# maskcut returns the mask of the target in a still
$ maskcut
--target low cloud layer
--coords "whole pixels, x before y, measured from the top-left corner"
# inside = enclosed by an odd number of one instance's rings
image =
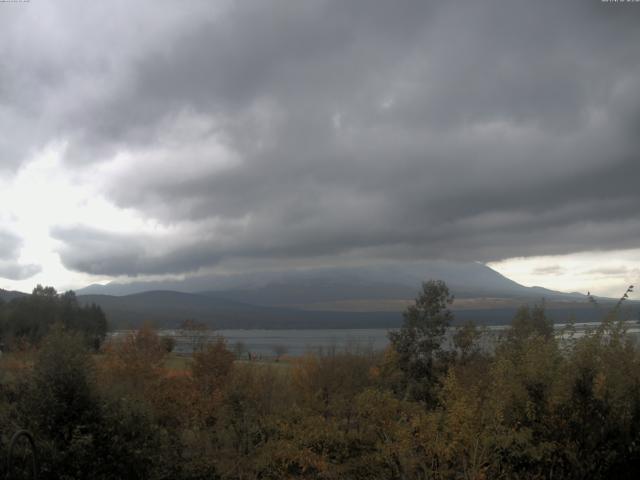
[[[153,234],[71,222],[52,226],[51,235],[59,241],[61,258],[66,268],[99,275],[156,275],[192,272],[234,259],[309,262],[319,258],[397,259],[428,258],[493,261],[511,257],[639,247],[640,229],[638,175],[640,171],[640,60],[640,6],[584,1],[552,2],[495,2],[355,1],[288,2],[274,1],[232,3],[112,2],[99,7],[77,2],[31,2],[1,17],[0,126],[6,134],[0,142],[1,167],[11,176],[37,151],[54,142],[63,145],[64,169],[115,205],[163,227]]]
[[[21,243],[20,238],[10,232],[4,231],[0,229],[0,260],[14,260],[18,256],[20,244]]]
[[[31,264],[24,265],[19,263],[18,259],[22,242],[20,238],[12,233],[0,229],[0,277],[15,280],[20,280],[31,277],[41,270],[39,266]]]

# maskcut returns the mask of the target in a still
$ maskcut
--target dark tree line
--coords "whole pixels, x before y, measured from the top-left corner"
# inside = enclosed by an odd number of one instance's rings
[[[85,305],[80,304],[74,292],[70,291],[60,294],[52,287],[45,287],[38,285],[30,295],[13,299],[8,302],[0,302],[0,337],[5,349],[12,349],[27,345],[37,345],[49,332],[54,324],[59,324],[68,330],[80,333],[91,348],[97,349],[105,337],[107,330],[107,319],[101,308],[95,304]]]

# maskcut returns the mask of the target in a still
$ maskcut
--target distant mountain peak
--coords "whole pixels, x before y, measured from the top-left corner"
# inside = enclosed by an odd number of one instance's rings
[[[442,260],[429,260],[401,263],[351,267],[329,267],[224,275],[214,274],[189,277],[183,280],[143,281],[124,283],[112,282],[105,285],[94,284],[79,290],[78,294],[95,294],[124,295],[158,290],[175,291],[189,293],[225,294],[237,299],[241,296],[262,304],[281,305],[334,300],[380,298],[414,298],[423,282],[432,279],[444,280],[456,296],[464,298],[475,297],[536,297],[542,294],[557,296],[568,295],[541,287],[525,287],[480,262],[458,262]]]

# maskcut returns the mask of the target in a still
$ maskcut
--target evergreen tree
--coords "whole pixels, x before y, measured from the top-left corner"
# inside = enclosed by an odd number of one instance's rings
[[[438,371],[442,358],[442,345],[446,332],[453,319],[453,315],[447,307],[454,301],[446,284],[439,280],[431,280],[422,284],[422,293],[415,299],[415,304],[408,307],[404,313],[404,323],[400,330],[389,332],[389,338],[397,354],[397,361],[400,369],[404,374],[404,388],[406,395],[410,398],[432,404],[435,400],[435,393],[434,388],[437,383]]]

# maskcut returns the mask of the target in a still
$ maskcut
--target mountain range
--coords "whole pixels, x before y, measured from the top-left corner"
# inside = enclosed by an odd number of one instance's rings
[[[222,275],[201,275],[184,279],[149,282],[111,283],[104,285],[91,285],[76,292],[81,303],[96,303],[102,307],[115,327],[134,327],[147,320],[159,326],[174,327],[184,320],[191,319],[206,323],[215,328],[355,328],[397,327],[402,323],[402,312],[413,300],[419,292],[422,282],[431,279],[440,279],[446,282],[456,299],[452,306],[457,321],[473,320],[482,324],[503,324],[509,322],[520,305],[545,302],[548,314],[558,322],[566,321],[572,316],[581,321],[594,321],[602,314],[590,305],[586,296],[578,293],[565,293],[538,287],[524,287],[483,264],[443,261],[425,261],[402,264],[260,272],[252,274]],[[0,298],[14,297],[22,293],[0,291]]]
[[[431,279],[443,279],[456,296],[465,298],[487,296],[509,297],[554,296],[577,298],[584,297],[576,293],[568,294],[538,287],[525,287],[483,264],[475,262],[457,262],[437,260],[397,264],[350,267],[333,267],[297,270],[270,271],[242,274],[216,274],[188,277],[184,279],[125,283],[112,282],[105,285],[92,285],[77,291],[78,294],[94,294],[125,295],[154,290],[168,290],[192,293],[203,292],[241,292],[254,298],[260,303],[275,304],[279,303],[292,304],[342,299],[366,298],[412,298],[418,291],[422,282]]]

